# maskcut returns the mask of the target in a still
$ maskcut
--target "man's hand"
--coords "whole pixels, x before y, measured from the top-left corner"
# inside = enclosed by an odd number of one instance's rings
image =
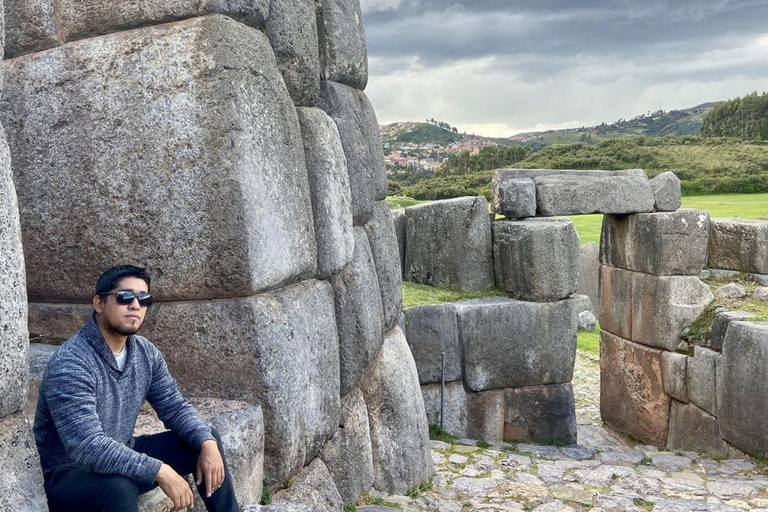
[[[201,450],[197,465],[196,476],[196,483],[198,486],[205,480],[206,496],[209,497],[222,485],[225,475],[223,460],[218,448],[217,442],[213,440],[205,440],[201,446]]]
[[[156,481],[164,493],[173,501],[173,506],[172,511],[180,511],[192,506],[193,502],[193,496],[187,481],[173,470],[170,466],[163,464],[157,474]]]

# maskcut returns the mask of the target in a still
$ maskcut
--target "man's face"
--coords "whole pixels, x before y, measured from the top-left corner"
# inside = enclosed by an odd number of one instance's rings
[[[116,333],[123,335],[131,335],[136,333],[144,320],[147,308],[140,306],[136,298],[128,305],[118,304],[114,294],[94,297],[94,308],[102,317],[107,327]],[[135,293],[148,292],[148,286],[144,280],[134,277],[127,277],[120,280],[111,292],[130,291]]]

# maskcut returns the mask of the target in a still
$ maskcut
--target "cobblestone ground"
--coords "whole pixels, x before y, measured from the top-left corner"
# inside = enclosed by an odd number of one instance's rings
[[[768,510],[768,472],[765,467],[748,460],[714,460],[692,452],[676,453],[660,451],[653,447],[630,445],[601,426],[599,414],[599,362],[585,353],[578,353],[574,381],[579,427],[579,445],[564,447],[520,444],[479,448],[468,440],[452,445],[432,440],[432,452],[436,473],[430,486],[409,497],[377,495],[368,496],[368,502],[375,502],[380,506],[358,507],[359,511],[371,512],[389,510],[384,507],[397,507],[405,511],[432,512],[583,511],[647,511],[664,512]]]

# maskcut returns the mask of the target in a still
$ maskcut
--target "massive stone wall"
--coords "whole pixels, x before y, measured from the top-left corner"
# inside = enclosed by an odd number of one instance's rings
[[[1,299],[17,310],[10,339],[2,338],[3,358],[20,376],[25,370],[26,347],[26,305],[19,228],[27,261],[30,331],[65,340],[89,314],[92,286],[101,271],[116,263],[138,263],[153,275],[152,290],[157,299],[141,332],[159,345],[182,389],[193,396],[258,404],[263,420],[264,477],[273,489],[292,477],[309,482],[322,476],[346,505],[372,485],[386,492],[406,492],[428,480],[432,472],[426,417],[412,357],[397,326],[401,305],[396,231],[385,202],[386,178],[376,115],[363,90],[368,80],[365,41],[358,0],[251,0],[244,2],[134,0],[130,2],[14,0],[5,5],[9,39],[5,63],[6,87],[0,101],[0,118],[7,127],[19,208],[9,199],[10,171],[5,158],[2,208],[11,207],[11,254],[0,253],[0,269],[16,277]],[[17,376],[0,382],[8,413],[20,409],[26,384]],[[407,447],[408,469],[393,455],[392,446]],[[285,502],[301,500],[300,493],[285,493]]]

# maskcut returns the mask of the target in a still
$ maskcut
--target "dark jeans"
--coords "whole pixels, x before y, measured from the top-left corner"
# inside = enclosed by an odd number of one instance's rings
[[[157,483],[149,484],[135,481],[119,475],[98,474],[83,468],[77,468],[69,470],[56,470],[44,481],[50,512],[138,512],[138,496],[157,487]],[[172,467],[180,475],[195,474],[200,450],[193,449],[171,432],[164,432],[159,434],[142,436],[136,439],[134,450],[160,460]],[[239,508],[236,500],[229,470],[224,459],[225,469],[225,479],[221,487],[209,498],[205,498],[205,481],[198,487],[198,492],[208,512],[239,512]],[[219,435],[214,432],[223,459],[224,453]]]

